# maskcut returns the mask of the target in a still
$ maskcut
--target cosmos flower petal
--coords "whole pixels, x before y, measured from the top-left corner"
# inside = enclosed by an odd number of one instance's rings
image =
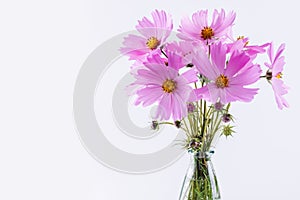
[[[211,57],[214,64],[218,69],[219,74],[224,74],[224,68],[225,64],[226,56],[227,49],[225,45],[222,45],[222,43],[217,43],[219,44],[212,45],[211,50]]]
[[[204,27],[207,27],[208,25],[208,10],[202,10],[198,11],[192,15],[192,20],[195,25],[198,29],[199,30],[200,30]]]
[[[165,80],[162,76],[158,76],[156,72],[148,70],[149,69],[141,69],[137,71],[137,76],[139,76],[138,80],[144,81],[141,83],[151,83],[158,84],[162,83],[163,80]]]
[[[197,51],[195,54],[195,56],[192,61],[193,61],[193,63],[196,67],[199,72],[206,77],[211,80],[215,80],[220,74],[220,70],[213,65],[212,65],[207,56],[205,52],[201,51]]]
[[[272,85],[275,92],[280,95],[284,95],[288,93],[288,91],[289,87],[284,84],[284,83],[281,79],[275,78],[273,79],[272,80]]]
[[[160,86],[148,86],[148,87],[138,90],[137,93],[138,96],[136,100],[135,105],[139,105],[141,102],[143,106],[148,106],[158,101],[163,95],[163,91],[162,91]]]
[[[177,70],[177,71],[183,67],[184,67],[184,65],[182,61],[182,57],[176,53],[174,52],[168,52],[168,65],[169,67],[174,69]]]
[[[274,92],[275,97],[277,105],[279,109],[283,109],[285,107],[289,107],[289,105],[285,98],[282,96],[288,93],[288,89],[289,89],[284,83],[281,79],[274,78],[273,80],[272,78],[272,85]]]
[[[198,77],[197,76],[198,72],[193,68],[187,71],[182,74],[181,73],[181,77],[182,77],[187,80],[187,83],[193,83],[198,81]]]
[[[218,88],[217,87],[214,83],[209,83],[208,85],[207,83],[208,93],[209,91],[209,96],[208,101],[212,101],[210,102],[215,103],[219,100],[223,100],[222,101],[225,99],[220,99],[221,97],[220,93],[222,89]]]
[[[255,65],[251,65],[253,66],[249,67],[237,76],[231,78],[230,83],[230,85],[247,85],[252,84],[259,80],[262,71],[259,65],[257,64]]]
[[[154,35],[162,41],[160,42],[164,42],[167,37],[169,37],[170,34],[172,29],[173,29],[173,24],[171,15],[166,13],[165,11],[161,11],[155,10],[152,14],[152,15],[156,29],[156,35]]]
[[[241,53],[235,50],[231,56],[226,68],[226,73],[225,71],[226,76],[232,77],[233,76],[238,72],[250,61],[250,57],[245,54],[246,53]]]
[[[183,117],[187,115],[187,109],[186,102],[184,102],[182,98],[178,95],[177,94],[173,94],[172,96],[174,100],[173,110],[172,114],[173,112],[173,119],[175,120],[179,120],[183,118]]]
[[[194,101],[202,99],[210,101],[210,95],[208,89],[208,87],[206,86],[199,88],[193,90],[193,92],[195,96],[191,97],[191,100]]]
[[[283,52],[285,48],[285,44],[281,44],[277,51],[273,62],[276,62],[279,57],[280,57]]]
[[[282,72],[283,70],[284,64],[285,66],[285,60],[284,62],[285,57],[283,56],[279,57],[273,64],[272,68],[272,72],[273,76],[275,76]]]
[[[222,38],[226,38],[229,31],[235,19],[235,13],[231,12],[226,16],[224,11],[223,9],[219,13],[216,9],[213,13],[211,26],[210,24],[209,26],[208,19],[208,11],[206,10],[202,10],[197,12],[192,15],[192,21],[188,18],[184,18],[181,22],[181,24],[178,30],[179,32],[178,37],[181,39],[189,41],[196,41],[208,44],[213,43],[210,41],[213,41]],[[211,28],[213,33],[210,38],[203,38],[202,31],[205,28]]]
[[[122,54],[127,55],[128,55],[130,60],[134,60],[137,57],[143,56],[145,54],[149,51],[147,47],[145,42],[145,38],[139,36],[131,34],[124,38],[124,42],[123,43],[124,47],[121,47],[120,50]]]
[[[200,32],[199,27],[198,27],[187,17],[183,17],[181,21],[181,26],[180,24],[178,31],[180,32],[177,35],[179,38],[188,41],[193,41],[195,37],[196,38],[200,39]]]
[[[235,87],[226,88],[226,91],[230,97],[231,101],[237,101],[248,102],[252,101],[254,97],[257,93],[258,89],[256,88],[247,88],[235,86]]]
[[[159,103],[157,115],[157,118],[160,118],[162,120],[167,120],[171,117],[173,101],[173,96],[169,94],[165,93],[167,94],[164,94],[160,102]]]
[[[219,15],[214,25],[213,23],[212,27],[214,27],[214,31],[215,31],[217,36],[226,34],[227,33],[229,28],[232,26],[234,21],[236,17],[236,14],[232,11],[227,14],[227,16],[225,16],[225,11],[222,9]]]

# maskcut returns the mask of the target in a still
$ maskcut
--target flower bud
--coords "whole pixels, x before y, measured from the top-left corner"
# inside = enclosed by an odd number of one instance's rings
[[[232,115],[227,113],[225,114],[223,114],[222,119],[223,122],[226,123],[230,122],[232,119]]]
[[[218,111],[222,111],[222,110],[224,106],[221,102],[216,102],[214,105],[215,110]]]
[[[177,120],[174,122],[176,127],[179,128],[181,127],[181,122],[178,120]]]
[[[155,120],[151,122],[151,129],[154,130],[158,130],[159,128],[159,126],[157,125],[159,125],[157,121],[155,121]]]
[[[190,113],[194,112],[196,108],[194,104],[192,103],[188,103],[187,105],[188,113]]]

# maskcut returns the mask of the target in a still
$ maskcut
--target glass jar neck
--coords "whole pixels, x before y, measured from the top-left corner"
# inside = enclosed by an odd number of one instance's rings
[[[208,150],[210,151],[201,151],[193,152],[189,152],[190,156],[194,159],[203,159],[210,160],[210,159],[214,153],[216,151],[212,150]]]

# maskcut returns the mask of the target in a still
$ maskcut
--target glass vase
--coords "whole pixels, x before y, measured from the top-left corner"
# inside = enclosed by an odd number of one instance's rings
[[[212,164],[211,157],[215,151],[209,151],[207,152],[196,152],[190,153],[190,163],[187,172],[185,176],[180,195],[179,200],[217,200],[221,199],[220,194],[217,178]]]

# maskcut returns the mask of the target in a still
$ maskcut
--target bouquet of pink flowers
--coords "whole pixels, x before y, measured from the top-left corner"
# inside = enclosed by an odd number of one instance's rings
[[[234,37],[232,31],[236,14],[232,12],[227,13],[223,10],[213,12],[210,24],[207,10],[202,10],[193,14],[191,18],[183,18],[179,27],[176,41],[166,41],[173,29],[172,17],[164,11],[152,11],[152,20],[145,17],[139,21],[136,27],[138,34],[131,34],[124,38],[124,46],[119,50],[135,62],[131,67],[131,73],[135,80],[128,88],[132,95],[136,96],[135,104],[145,106],[158,105],[152,124],[152,128],[156,129],[163,124],[171,124],[183,130],[187,135],[183,145],[192,155],[192,163],[189,171],[186,176],[181,193],[180,199],[198,200],[220,199],[219,189],[216,177],[209,158],[213,152],[214,142],[220,135],[230,136],[234,131],[231,124],[233,117],[229,111],[231,103],[236,101],[251,102],[260,89],[250,86],[263,78],[273,89],[279,110],[289,105],[283,96],[289,91],[282,79],[282,73],[285,62],[282,54],[285,48],[284,44],[280,45],[276,52],[272,42],[259,45],[252,45],[247,37],[242,36]],[[267,54],[268,59],[263,65],[256,62],[256,57]]]

